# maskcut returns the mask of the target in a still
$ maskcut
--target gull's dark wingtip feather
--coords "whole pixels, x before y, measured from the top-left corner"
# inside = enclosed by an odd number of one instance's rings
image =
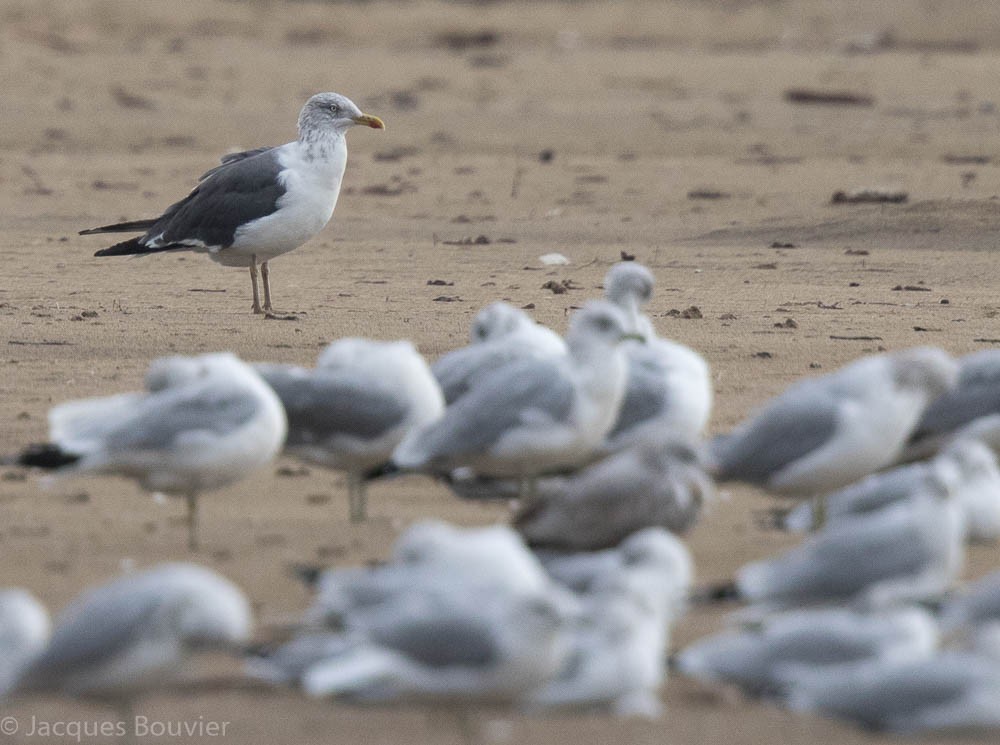
[[[65,451],[58,445],[51,443],[41,443],[28,445],[16,458],[14,462],[18,465],[29,467],[36,467],[51,470],[74,464],[80,459],[79,455]]]

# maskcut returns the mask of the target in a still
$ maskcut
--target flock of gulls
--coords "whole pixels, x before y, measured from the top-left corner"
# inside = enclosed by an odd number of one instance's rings
[[[12,462],[66,476],[118,473],[145,489],[186,499],[190,549],[198,550],[198,501],[204,493],[247,477],[283,453],[346,475],[350,521],[364,521],[368,483],[420,473],[464,498],[511,504],[511,523],[464,529],[436,519],[417,522],[402,532],[385,564],[306,571],[314,599],[299,619],[260,638],[245,592],[209,568],[183,561],[131,572],[82,594],[52,622],[41,604],[22,588],[0,592],[0,695],[65,695],[111,703],[127,713],[141,695],[184,678],[193,657],[205,651],[231,651],[244,659],[246,676],[265,685],[299,688],[307,696],[370,704],[415,701],[472,707],[484,701],[533,712],[572,709],[654,718],[661,714],[667,673],[740,690],[796,712],[814,712],[896,732],[1000,727],[1000,572],[959,588],[966,544],[1000,537],[1000,352],[983,351],[957,359],[931,346],[866,356],[836,371],[796,382],[724,436],[705,439],[714,399],[710,367],[696,351],[659,336],[643,309],[654,291],[654,274],[636,261],[612,265],[604,281],[604,299],[591,299],[573,314],[563,337],[504,301],[487,305],[474,317],[469,344],[428,363],[411,342],[342,338],[325,347],[313,368],[243,360],[227,352],[156,359],[147,370],[144,391],[62,403],[49,411],[49,443],[27,446]],[[98,229],[148,232],[100,254],[195,250],[225,264],[251,267],[255,311],[272,312],[266,262],[304,242],[330,219],[346,160],[344,133],[352,125],[384,126],[340,95],[320,93],[302,109],[298,142],[228,157],[160,218]],[[782,554],[744,565],[727,584],[696,588],[694,562],[681,537],[716,499],[717,483],[745,482],[798,503],[761,515],[762,528],[803,533],[802,542]],[[671,629],[692,603],[735,602],[726,630],[674,650]],[[257,296],[257,265],[264,276],[264,306]]]

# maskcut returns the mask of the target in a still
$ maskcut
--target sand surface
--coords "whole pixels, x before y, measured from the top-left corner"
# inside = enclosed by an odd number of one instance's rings
[[[495,298],[532,308],[537,319],[563,331],[570,309],[599,294],[602,276],[624,251],[653,268],[659,284],[650,310],[660,333],[699,349],[712,364],[717,404],[710,429],[723,432],[788,383],[876,351],[930,343],[960,354],[1000,344],[994,251],[997,239],[1000,20],[993,3],[790,1],[441,3],[126,2],[122,0],[0,1],[0,423],[0,454],[46,438],[46,411],[56,401],[137,388],[150,358],[229,348],[245,358],[310,364],[323,344],[343,334],[412,339],[429,358],[464,343],[472,313]],[[387,122],[387,131],[353,130],[344,190],[334,220],[319,237],[271,266],[276,307],[300,313],[298,321],[265,321],[251,315],[247,274],[194,255],[162,255],[134,260],[93,258],[105,237],[78,237],[79,228],[159,214],[226,151],[288,141],[303,100],[320,89],[341,91]],[[372,487],[368,524],[348,526],[342,478],[283,462],[203,499],[203,561],[245,587],[264,621],[295,614],[308,598],[286,572],[292,562],[351,564],[384,557],[400,529],[423,515],[476,525],[506,518],[503,508],[462,504],[427,479],[410,477]],[[86,479],[43,486],[34,475],[0,470],[0,584],[29,586],[53,609],[127,565],[187,558],[182,502],[155,503],[123,479]],[[675,678],[664,691],[668,714],[658,723],[624,722],[593,716],[540,718],[483,711],[476,726],[483,741],[521,743],[876,743],[884,740],[835,723],[792,715]],[[243,743],[461,743],[454,723],[415,708],[372,710],[305,700],[291,693],[208,689],[195,694],[153,696],[139,710],[152,719],[230,721],[225,739]],[[737,487],[689,535],[700,581],[724,580],[737,566],[794,542],[753,527],[752,514],[774,501],[753,489]],[[7,707],[22,727],[9,742],[31,742],[30,718],[100,722],[115,718],[101,708],[40,700]],[[833,192],[868,188],[907,192],[905,204],[831,205]],[[868,105],[801,104],[785,100],[789,88],[869,96]],[[722,611],[697,609],[676,629],[676,647],[718,627]],[[976,577],[997,564],[996,547],[976,547],[966,573]],[[570,259],[568,267],[543,267],[537,257],[555,250]],[[542,287],[551,280],[571,287],[560,295]]]

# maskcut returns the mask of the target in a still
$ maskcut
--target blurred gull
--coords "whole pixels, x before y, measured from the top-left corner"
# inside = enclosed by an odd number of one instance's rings
[[[249,604],[242,592],[230,582],[209,569],[192,564],[172,563],[122,577],[79,596],[59,617],[47,648],[25,668],[11,691],[18,694],[47,693],[116,703],[123,712],[122,721],[130,720],[129,711],[133,701],[147,691],[173,682],[185,672],[192,657],[198,653],[216,651],[239,652],[250,637],[252,622]]]
[[[48,612],[32,594],[20,588],[9,588],[0,591],[0,692],[8,690],[14,683],[23,668],[27,664],[45,647],[51,633],[51,623]]]
[[[372,614],[381,614],[387,606],[397,608],[452,603],[470,593],[481,591],[488,594],[541,593],[549,591],[551,583],[543,568],[513,530],[504,526],[462,529],[435,520],[426,520],[414,524],[398,538],[389,563],[374,567],[329,569],[317,577],[315,597],[305,616],[306,624],[333,628],[364,627]]]
[[[161,358],[152,363],[148,377],[149,391],[73,401],[55,406],[49,411],[50,444],[31,446],[17,460],[23,465],[54,469],[59,476],[87,473],[118,474],[134,478],[147,490],[183,495],[187,498],[189,548],[197,549],[197,499],[200,492],[224,486],[247,476],[253,471],[274,459],[286,435],[286,416],[276,395],[251,368],[230,353],[212,353],[191,358],[179,357]]]
[[[613,547],[633,533],[646,527],[661,526],[676,533],[684,532],[696,522],[706,504],[714,499],[714,484],[702,469],[696,448],[685,443],[665,440],[660,442],[646,441],[617,453],[566,476],[547,477],[539,480],[535,499],[522,507],[514,518],[514,523],[531,547],[568,551],[592,551]]]
[[[713,394],[709,367],[701,356],[686,346],[657,336],[649,318],[642,314],[642,308],[651,298],[655,280],[652,273],[644,266],[631,262],[623,262],[612,266],[604,281],[606,298],[626,311],[635,332],[646,338],[644,343],[629,342],[625,347],[629,368],[625,395],[616,421],[605,443],[606,451],[613,452],[648,439],[659,440],[665,437],[677,437],[695,440],[701,436],[711,414]]]
[[[987,654],[1000,662],[1000,571],[995,571],[966,586],[946,599],[941,609],[940,620],[943,632],[960,643],[962,647],[974,650],[981,654]]]
[[[847,517],[871,512],[916,494],[934,494],[955,499],[965,510],[968,535],[971,540],[991,540],[1000,536],[1000,472],[993,451],[977,440],[960,440],[949,446],[932,460],[913,463],[870,475],[857,482],[823,497],[823,515],[818,515],[814,504],[807,502],[800,504],[782,518],[785,529],[802,532],[819,527],[819,523],[830,524]]]
[[[532,593],[513,595],[477,595],[466,603],[373,618],[363,638],[358,638],[341,653],[322,660],[308,668],[302,676],[302,686],[309,695],[318,697],[335,696],[363,702],[383,702],[401,700],[463,702],[479,701],[516,702],[557,674],[568,651],[567,612],[558,599]]]
[[[511,362],[528,358],[535,359],[557,358],[567,354],[566,344],[558,334],[534,321],[527,313],[507,303],[498,301],[483,308],[476,315],[471,328],[471,344],[441,356],[431,367],[444,395],[446,403],[450,404],[469,390],[476,378]]]
[[[758,485],[777,494],[812,497],[844,486],[895,461],[928,403],[952,387],[957,375],[956,363],[941,349],[919,346],[897,352],[862,358],[831,374],[796,382],[730,433],[712,442],[713,473],[719,481],[738,480]]]
[[[571,627],[571,649],[558,675],[530,696],[529,705],[540,708],[589,708],[608,709],[616,715],[657,718],[663,708],[658,694],[665,677],[665,661],[669,638],[669,624],[675,609],[669,606],[673,599],[656,577],[642,568],[625,565],[603,575],[584,599],[584,609]]]
[[[900,662],[930,657],[937,647],[938,635],[936,623],[929,613],[917,607],[904,607],[872,612],[861,612],[845,608],[793,610],[765,617],[760,622],[702,638],[687,647],[676,656],[673,664],[680,673],[706,683],[726,683],[738,686],[750,695],[780,696],[804,676],[838,676],[856,667],[878,661]]]
[[[694,567],[690,552],[681,540],[665,529],[653,527],[639,531],[625,539],[617,548],[594,552],[568,553],[538,552],[538,556],[549,575],[562,586],[583,594],[594,592],[607,583],[616,584],[624,575],[636,582],[657,588],[652,597],[665,609],[668,620],[674,620],[683,614],[694,577]]]
[[[799,681],[790,695],[790,706],[794,711],[818,713],[855,722],[869,729],[884,730],[899,734],[954,730],[966,731],[982,729],[996,730],[1000,725],[1000,663],[989,658],[961,652],[945,652],[928,658],[895,664],[890,663],[867,666],[843,675],[833,676],[816,676],[808,681]]]
[[[925,409],[909,440],[901,459],[908,460],[925,457],[937,451],[953,435],[983,417],[1000,414],[1000,350],[988,349],[966,355],[958,359],[959,371],[957,383],[953,388],[934,399]]]
[[[434,421],[444,410],[442,394],[424,359],[409,341],[384,342],[357,338],[346,338],[331,343],[321,354],[314,371],[295,366],[261,363],[254,367],[279,396],[288,416],[288,434],[285,451],[310,463],[347,472],[350,520],[356,522],[366,518],[365,473],[388,462],[394,449],[411,429]]]
[[[811,535],[801,544],[776,557],[747,564],[738,571],[735,582],[736,596],[748,602],[783,607],[808,603],[839,602],[853,599],[877,608],[903,600],[935,598],[946,592],[963,567],[965,524],[963,507],[952,499],[926,495],[916,495],[910,499],[868,514],[842,519]]]
[[[619,344],[628,335],[626,319],[617,307],[600,301],[590,301],[572,317],[567,338],[568,356],[549,360],[524,359],[476,378],[474,387],[447,408],[442,418],[431,424],[411,431],[394,453],[393,460],[400,468],[411,470],[450,471],[465,465],[481,475],[522,479],[522,497],[531,494],[537,475],[576,466],[590,459],[612,425],[625,390],[626,364]]]

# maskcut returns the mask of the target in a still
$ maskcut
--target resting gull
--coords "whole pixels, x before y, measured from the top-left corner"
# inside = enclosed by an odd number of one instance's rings
[[[592,551],[614,547],[630,535],[646,527],[661,526],[676,533],[684,532],[694,525],[706,505],[714,499],[714,484],[702,468],[696,447],[683,442],[650,440],[639,443],[565,476],[546,477],[539,480],[534,501],[521,506],[514,518],[514,524],[532,547],[566,551]]]
[[[449,405],[466,392],[476,378],[513,361],[528,358],[553,358],[565,355],[567,350],[564,340],[550,329],[535,322],[526,312],[499,300],[483,308],[476,314],[471,330],[471,344],[441,356],[432,366],[432,370],[440,385],[446,401]]]
[[[80,595],[58,618],[49,645],[26,666],[9,693],[20,695],[39,693],[91,699],[116,704],[124,715],[121,721],[131,721],[129,714],[134,699],[148,691],[173,682],[187,667],[194,654],[215,651],[241,652],[251,633],[252,619],[248,600],[236,586],[213,571],[195,564],[172,563],[124,576]]]
[[[309,667],[302,676],[302,687],[311,696],[335,696],[363,702],[389,702],[398,700],[515,703],[558,672],[569,649],[568,622],[571,617],[558,599],[537,594],[501,595],[478,594],[465,603],[452,604],[372,618],[363,638],[357,638],[348,648]]]
[[[934,493],[943,498],[949,496],[963,506],[966,516],[968,537],[972,540],[991,540],[1000,536],[1000,471],[993,451],[977,439],[963,439],[952,444],[931,460],[912,463],[870,475],[853,484],[824,496],[821,513],[812,502],[803,502],[779,519],[786,529],[802,532],[820,527],[820,523],[828,525],[846,517],[871,512],[914,495]]]
[[[7,588],[0,591],[0,692],[5,691],[12,687],[24,666],[28,664],[47,644],[51,631],[51,622],[48,612],[32,594],[22,588]]]
[[[147,490],[182,495],[187,499],[189,548],[197,549],[197,499],[200,492],[223,486],[248,476],[251,471],[270,462],[278,454],[286,433],[286,417],[278,397],[250,367],[228,352],[189,357],[162,358],[151,363],[147,384],[148,391],[72,401],[55,406],[49,411],[50,443],[28,447],[17,459],[21,465],[54,469],[58,476],[88,473],[118,474],[136,479]]]
[[[250,267],[254,313],[272,314],[268,261],[302,245],[318,233],[331,218],[339,195],[347,160],[346,131],[357,124],[384,130],[382,120],[363,113],[352,101],[337,93],[320,93],[309,98],[298,117],[298,140],[276,147],[266,147],[223,156],[221,164],[203,174],[193,191],[156,218],[119,223],[81,231],[81,235],[145,231],[143,235],[96,252],[95,256],[141,255],[165,251],[190,250],[208,254],[211,259],[225,266]],[[258,265],[263,283],[264,302],[261,306],[258,288]]]
[[[735,685],[750,695],[780,697],[802,677],[843,675],[847,671],[878,661],[903,661],[924,659],[932,655],[937,648],[938,634],[936,622],[928,612],[918,607],[899,607],[881,611],[865,612],[843,608],[792,610],[764,617],[760,622],[701,638],[681,651],[673,660],[673,665],[680,673],[705,683],[725,683]]]
[[[462,529],[437,520],[423,520],[412,525],[397,539],[391,559],[384,565],[360,568],[352,567],[327,569],[317,575],[315,597],[304,618],[305,625],[338,629],[366,627],[369,617],[383,615],[388,607],[398,609],[466,603],[466,596],[479,593],[495,596],[519,593],[547,593],[551,588],[551,583],[543,568],[514,531],[502,525]]]
[[[583,600],[583,609],[570,628],[571,644],[568,656],[561,670],[548,684],[534,692],[529,699],[529,706],[545,709],[564,708],[608,709],[616,715],[657,718],[663,710],[659,692],[666,676],[665,663],[672,610],[662,584],[643,570],[624,565],[602,578]]]
[[[1000,661],[1000,571],[994,571],[961,589],[945,600],[941,610],[941,627],[946,634],[958,640],[962,646],[990,656]]]
[[[871,607],[881,607],[904,600],[936,599],[942,595],[956,579],[964,563],[965,518],[962,506],[954,499],[929,494],[919,495],[868,514],[842,519],[809,536],[802,544],[774,557],[747,564],[736,573],[735,595],[745,601],[777,607],[856,600]]]
[[[865,357],[827,375],[796,382],[727,435],[715,439],[712,444],[713,475],[720,481],[735,480],[756,484],[776,494],[811,497],[842,487],[895,461],[928,403],[952,387],[958,374],[955,361],[942,350],[931,347],[916,347],[896,352]]]
[[[445,408],[442,394],[424,359],[409,341],[384,342],[357,338],[346,338],[334,342],[321,353],[316,369],[310,370],[291,365],[259,363],[254,367],[281,399],[288,417],[288,433],[284,451],[308,462],[347,472],[350,518],[354,523],[366,519],[365,473],[388,462],[394,449],[411,429],[425,425],[438,418]]]
[[[984,417],[1000,414],[1000,350],[988,349],[966,355],[958,359],[959,373],[957,384],[953,388],[932,401],[927,407],[908,441],[906,450],[900,459],[909,460],[924,457],[937,451],[952,435]]]
[[[701,436],[711,414],[713,395],[709,365],[701,356],[689,347],[657,336],[649,318],[642,314],[642,308],[651,298],[655,280],[652,272],[643,265],[632,262],[614,264],[604,280],[606,298],[625,310],[634,331],[645,338],[645,343],[630,342],[625,347],[629,369],[625,395],[615,424],[607,437],[605,449],[613,452],[645,439],[660,440],[665,437],[695,439]]]
[[[531,495],[537,475],[580,465],[592,457],[612,425],[623,395],[627,370],[619,342],[628,337],[627,320],[617,307],[602,301],[590,301],[572,317],[567,338],[568,356],[549,360],[526,359],[509,364],[475,379],[475,386],[446,409],[442,418],[427,426],[411,431],[394,453],[393,460],[401,469],[447,472],[467,466],[480,475],[522,479],[522,496]]]
[[[839,676],[819,676],[809,682],[799,681],[789,698],[789,704],[793,711],[818,713],[855,722],[869,729],[885,730],[900,734],[941,731],[997,730],[1000,726],[1000,663],[992,659],[962,652],[943,652],[930,658],[900,663],[874,664]]]

